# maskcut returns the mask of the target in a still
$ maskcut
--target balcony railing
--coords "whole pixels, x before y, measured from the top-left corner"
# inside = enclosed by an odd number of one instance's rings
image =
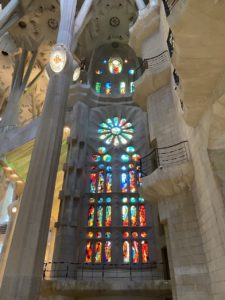
[[[180,0],[163,0],[163,2],[167,18],[170,14],[171,14],[171,12],[174,7],[179,1]]]
[[[134,76],[134,81],[138,79],[143,73],[146,69],[148,69],[153,73],[159,72],[161,70],[165,68],[165,65],[169,63],[169,55],[167,50],[164,51],[158,55],[153,57],[144,59],[140,65],[135,71]]]
[[[186,162],[190,160],[189,150],[187,141],[183,141],[179,143],[171,146],[153,149],[149,154],[141,158],[140,163],[141,167],[142,177],[147,176],[154,172],[156,169],[174,165],[179,164]]]
[[[148,280],[168,280],[165,275],[163,271],[163,263],[153,263],[132,265],[126,264],[101,264],[77,263],[55,262],[49,262],[44,264],[43,275],[43,280],[49,280],[58,278],[80,280],[98,280],[117,279],[121,280],[124,279],[133,280],[137,279]]]

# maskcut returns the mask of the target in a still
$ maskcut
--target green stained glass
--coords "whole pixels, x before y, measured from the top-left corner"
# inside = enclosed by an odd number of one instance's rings
[[[96,82],[95,86],[95,90],[97,94],[100,94],[101,92],[101,83],[100,82]]]
[[[123,136],[119,135],[119,139],[122,145],[123,144],[124,145],[128,143],[128,142]]]
[[[104,147],[99,147],[98,149],[98,153],[101,154],[105,154],[107,151],[108,150]]]
[[[130,199],[131,204],[132,203],[136,203],[137,202],[136,198],[132,197]]]
[[[99,198],[98,201],[98,203],[103,203],[103,198]]]
[[[100,127],[107,129],[108,129],[108,125],[106,123],[102,123],[101,122]]]
[[[144,198],[140,197],[138,199],[140,203],[143,203],[144,202]]]
[[[111,128],[114,127],[113,121],[109,118],[106,120],[106,122]]]
[[[106,142],[105,140],[106,144],[110,145],[111,144],[114,137],[112,136],[114,135],[110,135],[106,140]]]
[[[135,152],[135,148],[132,146],[130,146],[126,148],[126,152],[128,153],[132,153]]]
[[[118,126],[120,121],[121,120],[117,117],[114,117],[113,119],[115,127],[116,126]]]
[[[102,134],[104,135],[100,135],[100,139],[102,140],[106,139],[111,135],[109,134]]]

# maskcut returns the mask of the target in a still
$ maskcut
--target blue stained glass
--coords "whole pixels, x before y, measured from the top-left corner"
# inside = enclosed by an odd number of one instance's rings
[[[111,166],[107,166],[106,169],[106,171],[112,171],[112,167]]]
[[[127,173],[122,173],[121,176],[121,187],[122,193],[124,193],[128,192],[128,177]]]
[[[105,120],[107,121],[106,122],[111,128],[115,126],[114,125],[111,119],[109,118]]]
[[[139,198],[139,202],[142,203],[144,202],[144,198],[140,197]]]
[[[107,239],[111,238],[111,232],[107,232],[106,231],[105,236]]]
[[[137,202],[136,198],[132,197],[130,199],[131,204],[132,203],[136,203]]]
[[[98,203],[103,203],[103,198],[102,197],[98,199]]]
[[[112,83],[111,82],[107,82],[105,87],[106,89],[106,94],[109,95],[111,94],[112,87]]]
[[[104,164],[100,164],[99,167],[99,169],[103,169],[104,168]]]
[[[135,71],[134,69],[129,69],[128,74],[130,75],[134,75]]]
[[[121,168],[124,172],[125,170],[126,172],[127,168],[126,166],[122,166]]]
[[[112,156],[108,154],[107,154],[103,156],[103,161],[108,162],[110,162],[112,160]]]
[[[119,118],[118,117],[114,117],[113,119],[115,127],[116,125],[116,128],[119,124]]]
[[[101,154],[105,154],[107,151],[108,150],[104,147],[99,147],[98,149],[98,153]]]
[[[109,197],[106,198],[106,203],[111,203],[111,198]]]
[[[130,146],[126,148],[126,152],[128,153],[132,153],[135,152],[135,148],[132,146]]]

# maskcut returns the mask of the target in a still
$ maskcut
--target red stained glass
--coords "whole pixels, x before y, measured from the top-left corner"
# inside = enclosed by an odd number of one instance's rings
[[[140,226],[146,226],[146,212],[144,204],[143,206],[142,204],[139,208],[139,212]]]
[[[142,256],[142,262],[144,263],[148,263],[149,259],[149,252],[148,243],[147,241],[143,241],[141,242]]]
[[[94,214],[95,210],[94,206],[90,206],[88,212],[88,225],[89,227],[93,227],[94,223]]]
[[[105,249],[103,250],[105,250],[104,261],[106,263],[110,263],[111,261],[111,241],[106,241],[105,245]]]
[[[91,263],[92,261],[93,247],[92,242],[88,241],[86,246],[86,250],[85,261],[87,263]]]
[[[111,173],[107,173],[106,176],[106,191],[107,193],[111,193],[112,191],[112,174]]]
[[[102,171],[99,172],[98,185],[98,193],[103,193],[104,191],[104,172]]]
[[[129,232],[124,232],[123,234],[123,238],[128,238],[129,236]]]
[[[146,238],[147,237],[147,233],[145,232],[141,232],[141,236],[142,238]]]
[[[91,173],[90,176],[90,192],[92,193],[96,193],[96,189],[97,175],[96,173]]]
[[[137,192],[136,191],[135,180],[135,171],[133,170],[132,169],[129,173],[130,188],[130,192],[133,193]]]
[[[138,233],[136,232],[132,232],[132,238],[137,238],[138,237]]]
[[[95,248],[95,262],[97,263],[101,263],[102,261],[102,244],[101,242],[97,242]]]
[[[106,206],[105,219],[105,225],[106,227],[111,226],[111,206]]]
[[[124,241],[123,246],[123,262],[125,263],[129,263],[130,261],[130,245],[128,241]]]

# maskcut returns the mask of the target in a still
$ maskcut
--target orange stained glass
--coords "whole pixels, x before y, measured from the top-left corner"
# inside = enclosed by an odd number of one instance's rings
[[[132,244],[132,259],[133,263],[138,263],[139,261],[139,251],[138,246],[139,248],[139,243],[137,241],[133,241]]]
[[[140,226],[146,226],[146,212],[144,204],[143,206],[142,204],[139,208],[139,212]]]
[[[148,243],[147,241],[143,241],[141,242],[142,256],[142,262],[144,263],[148,263],[149,259],[149,250]]]
[[[129,263],[130,261],[130,245],[128,241],[124,241],[123,246],[123,262],[125,263]]]
[[[102,261],[102,243],[100,242],[96,242],[95,251],[95,262],[97,263],[101,263]]]
[[[92,242],[88,241],[86,246],[86,250],[85,261],[87,263],[91,263],[92,261],[93,247]]]

